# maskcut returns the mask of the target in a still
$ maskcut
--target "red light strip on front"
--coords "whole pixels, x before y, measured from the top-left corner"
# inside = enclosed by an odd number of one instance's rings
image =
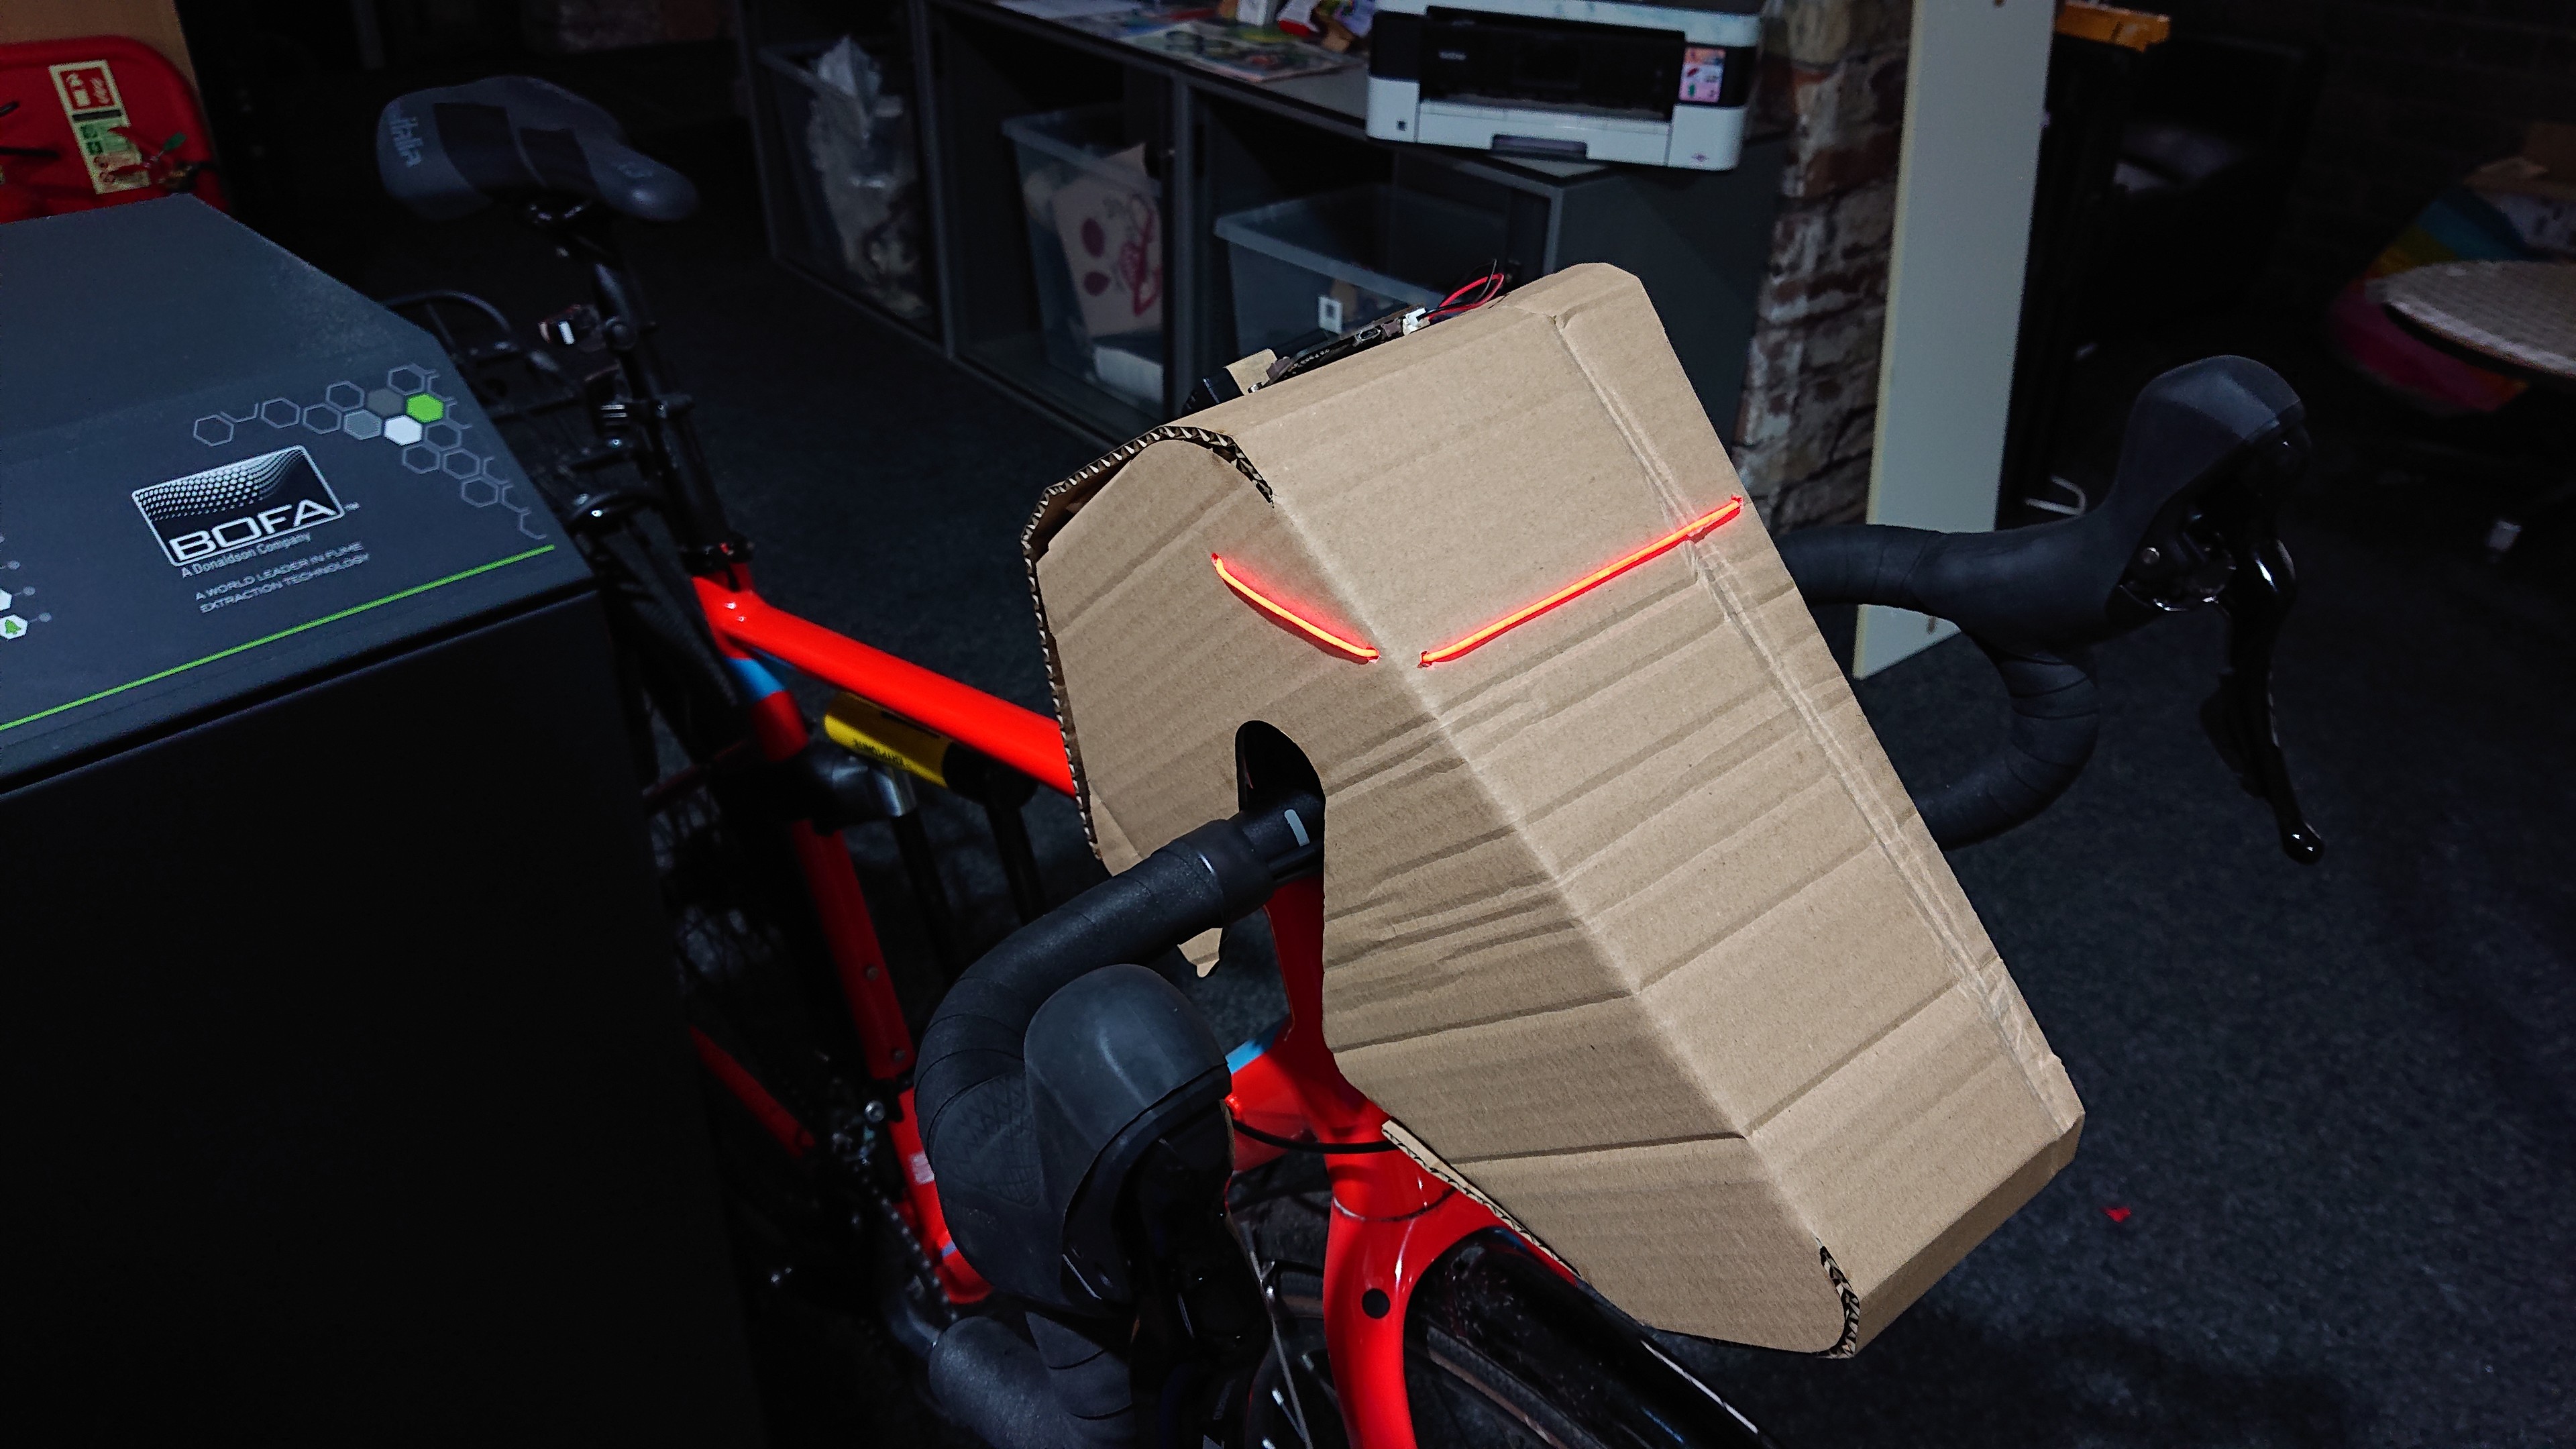
[[[1311,621],[1267,596],[1232,572],[1223,557],[1211,554],[1217,575],[1232,591],[1259,610],[1329,650],[1355,661],[1364,662],[1378,658],[1380,651],[1370,646],[1347,639]]]
[[[1740,495],[1665,536],[1550,595],[1501,618],[1452,643],[1423,653],[1419,661],[1421,668],[1458,658],[1508,631],[1567,602],[1737,517],[1743,509]]]

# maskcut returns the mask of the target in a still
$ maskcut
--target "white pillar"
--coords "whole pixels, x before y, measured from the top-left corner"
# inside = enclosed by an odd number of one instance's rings
[[[1951,531],[1988,531],[1995,517],[2035,184],[2055,0],[1915,0],[1868,517],[1873,522]],[[1855,642],[1855,675],[1867,676],[1957,632],[1952,627],[1903,610],[1863,608]]]

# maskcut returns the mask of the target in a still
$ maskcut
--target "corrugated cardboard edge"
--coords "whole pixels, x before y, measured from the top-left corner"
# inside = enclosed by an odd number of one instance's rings
[[[2072,1161],[2079,1122],[2062,1132],[2050,1150],[2032,1158],[1980,1203],[1979,1210],[1960,1218],[1888,1278],[1864,1315],[1851,1320],[1858,1337],[1847,1339],[1849,1346],[1826,1351],[1828,1357],[1850,1357],[1916,1302],[1976,1245],[1986,1240]],[[1844,1282],[1828,1254],[1826,1267],[1839,1286]]]
[[[1158,427],[1123,444],[1043,491],[1022,536],[1023,565],[1039,631],[1048,679],[1076,792],[1076,802],[1088,845],[1100,856],[1102,849],[1054,627],[1048,617],[1037,568],[1049,543],[1076,511],[1112,479],[1123,466],[1157,442],[1185,441],[1207,449],[1239,470],[1267,503],[1273,500],[1272,488],[1234,438],[1213,430],[1174,423]]]
[[[1568,1273],[1580,1278],[1581,1274],[1559,1254],[1499,1204],[1434,1153],[1417,1136],[1390,1117],[1382,1125],[1382,1136],[1424,1171],[1471,1199]]]
[[[1390,1118],[1382,1125],[1382,1135],[1426,1172],[1485,1208],[1523,1240],[1580,1281],[1584,1276],[1519,1220],[1433,1152],[1403,1125]],[[1843,1314],[1843,1328],[1836,1342],[1815,1356],[1829,1358],[1846,1358],[1856,1355],[1863,1339],[1860,1298],[1827,1247],[1817,1242],[1820,1265],[1836,1295]]]

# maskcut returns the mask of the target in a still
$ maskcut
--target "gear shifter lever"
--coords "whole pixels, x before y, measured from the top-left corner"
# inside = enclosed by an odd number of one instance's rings
[[[2321,858],[2325,844],[2301,811],[2276,734],[2270,672],[2279,632],[2296,598],[2297,586],[2292,560],[2274,530],[2279,498],[2309,458],[2305,431],[2295,429],[2273,444],[2272,456],[2250,460],[2237,487],[2212,499],[2210,511],[2236,563],[2216,601],[2229,623],[2228,658],[2217,687],[2201,708],[2201,723],[2247,793],[2265,799],[2274,812],[2284,853],[2297,862],[2312,863]]]

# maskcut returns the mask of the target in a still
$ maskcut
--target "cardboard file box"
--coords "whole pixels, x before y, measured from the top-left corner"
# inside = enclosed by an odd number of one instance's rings
[[[1784,1349],[1853,1353],[2070,1160],[2083,1115],[2071,1086],[1887,761],[1763,532],[1636,279],[1595,264],[1558,273],[1479,310],[1149,433],[1047,492],[1025,542],[1062,715],[1097,850],[1113,870],[1234,807],[1234,736],[1247,720],[1274,724],[1309,753],[1327,790],[1325,1031],[1347,1076],[1398,1120],[1398,1143],[1491,1201],[1614,1302],[1654,1327]]]

